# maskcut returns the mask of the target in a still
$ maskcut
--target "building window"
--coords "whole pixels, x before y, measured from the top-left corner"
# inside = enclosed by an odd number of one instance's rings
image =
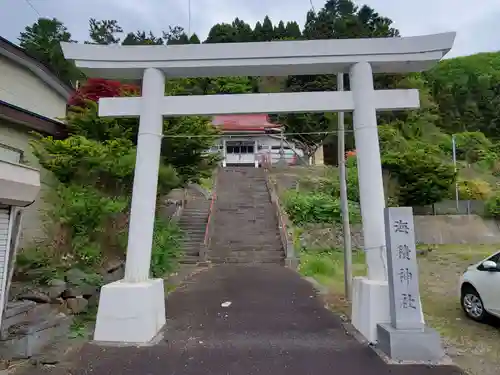
[[[23,152],[20,150],[10,147],[6,145],[0,144],[0,160],[15,163],[21,163],[21,161],[23,156]]]
[[[227,145],[227,153],[230,154],[253,154],[254,152],[254,145]]]

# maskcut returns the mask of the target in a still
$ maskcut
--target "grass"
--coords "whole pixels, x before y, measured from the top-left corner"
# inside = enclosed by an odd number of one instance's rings
[[[500,373],[500,331],[497,326],[476,323],[466,318],[462,312],[459,304],[458,289],[459,278],[468,266],[485,258],[497,249],[493,246],[444,245],[435,247],[433,251],[419,257],[420,280],[422,301],[427,324],[439,331],[449,354],[458,365],[474,375],[492,375]],[[332,310],[350,316],[350,305],[344,298],[343,252],[336,250],[332,250],[327,252],[315,253],[302,252],[300,271],[303,275],[312,277],[330,289],[326,301]],[[358,252],[353,255],[353,273],[356,277],[366,274],[363,252]]]

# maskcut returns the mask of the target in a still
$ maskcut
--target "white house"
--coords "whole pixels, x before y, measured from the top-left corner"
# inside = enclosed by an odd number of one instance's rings
[[[32,131],[58,138],[66,135],[65,126],[60,119],[65,118],[68,99],[72,92],[72,88],[61,80],[47,67],[26,53],[23,49],[0,37],[0,163],[20,164],[39,169],[40,167],[30,148],[29,143],[33,138]],[[21,246],[43,236],[41,215],[43,200],[38,198],[24,210],[21,240]],[[40,175],[41,183],[41,196],[46,188],[46,183],[50,177],[47,172],[42,170]],[[0,206],[0,229],[5,220],[7,213],[5,206]],[[13,171],[11,167],[4,164],[1,171]]]
[[[265,156],[271,163],[276,163],[280,157],[280,151],[282,146],[281,131],[284,130],[282,125],[271,123],[267,114],[251,114],[249,115],[219,115],[213,117],[212,124],[220,130],[222,134],[219,144],[215,146],[212,150],[221,152],[223,159],[222,164],[224,167],[228,165],[254,165],[257,167],[263,163]],[[292,164],[296,163],[296,158],[303,154],[291,143],[283,137],[283,143],[284,157],[288,164]]]

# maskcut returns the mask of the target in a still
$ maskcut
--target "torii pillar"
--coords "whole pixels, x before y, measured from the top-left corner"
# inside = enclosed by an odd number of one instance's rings
[[[149,279],[159,171],[163,130],[163,116],[160,111],[165,90],[165,76],[159,69],[145,69],[142,84],[142,99],[140,110],[136,160],[131,207],[125,273],[125,279],[102,286],[94,336],[94,341],[109,341],[129,343],[147,343],[158,334],[166,323],[164,279]]]

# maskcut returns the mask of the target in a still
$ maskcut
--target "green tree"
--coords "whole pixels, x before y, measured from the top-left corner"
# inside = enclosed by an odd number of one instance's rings
[[[269,17],[267,16],[266,15],[262,24],[261,37],[258,41],[271,41],[275,39],[274,29],[273,24]]]
[[[287,22],[285,29],[285,37],[289,39],[299,39],[302,37],[302,33],[299,26],[297,22],[293,21],[291,22]]]
[[[441,126],[446,132],[453,133],[468,131],[482,131],[486,136],[496,139],[500,139],[500,52],[482,53],[470,56],[454,58],[441,61],[438,65],[424,74],[433,96],[438,104],[441,115]]]
[[[119,25],[117,20],[97,20],[93,18],[90,18],[89,23],[89,34],[91,41],[88,43],[95,44],[100,44],[104,45],[117,44],[120,42],[120,38],[115,34],[120,34],[124,31]]]
[[[189,44],[200,44],[201,42],[199,38],[196,33],[193,33],[189,39]]]
[[[62,80],[73,83],[77,80],[82,77],[81,72],[75,67],[74,63],[70,62],[65,59],[59,42],[76,42],[71,38],[71,34],[63,23],[55,18],[51,19],[45,18],[39,18],[34,24],[25,27],[25,31],[21,33],[19,38],[20,46],[26,50],[26,52],[42,62],[52,69]]]
[[[253,32],[253,38],[252,40],[256,42],[262,41],[264,40],[263,31],[263,27],[261,22],[259,21],[258,21],[255,26]]]
[[[213,26],[210,30],[207,37],[205,43],[228,43],[235,42],[235,35],[236,31],[233,25],[225,23],[221,23]]]
[[[145,31],[138,31],[135,33],[128,33],[124,39],[121,45],[162,45],[165,43],[161,37],[157,37],[150,31],[147,35]]]
[[[399,35],[397,30],[391,27],[392,21],[387,18],[382,17],[371,8],[365,6],[358,8],[352,0],[328,0],[324,6],[316,13],[312,10],[308,12],[304,29],[302,34],[304,39],[333,39],[389,36],[395,36]],[[336,144],[334,136],[328,136],[328,131],[335,129],[335,116],[331,114],[317,113],[315,114],[290,114],[279,116],[278,120],[286,126],[287,132],[300,133],[316,133],[314,134],[300,134],[291,137],[300,144],[307,145],[305,151],[312,154],[320,144],[328,138],[329,143]],[[289,76],[286,81],[286,91],[292,92],[315,91],[331,91],[336,90],[336,75],[305,75],[303,76]],[[391,77],[377,77],[376,86],[385,88],[395,80]],[[349,81],[345,76],[345,87],[349,88]],[[346,116],[347,124],[351,116]],[[353,143],[351,138],[346,143]]]
[[[280,40],[283,39],[287,37],[285,25],[283,21],[279,21],[278,25],[274,27],[274,39]]]
[[[168,45],[180,45],[189,44],[189,38],[185,32],[184,28],[180,26],[169,26],[169,30],[165,32],[164,30],[163,35],[163,40],[167,42],[165,43]]]
[[[453,164],[445,162],[438,156],[423,148],[421,143],[416,143],[403,152],[388,152],[382,157],[382,162],[384,170],[389,172],[390,176],[396,180],[399,186],[398,191],[398,203],[402,206],[422,206],[432,204],[440,201],[446,198],[449,194],[450,188],[455,181],[455,174]]]

